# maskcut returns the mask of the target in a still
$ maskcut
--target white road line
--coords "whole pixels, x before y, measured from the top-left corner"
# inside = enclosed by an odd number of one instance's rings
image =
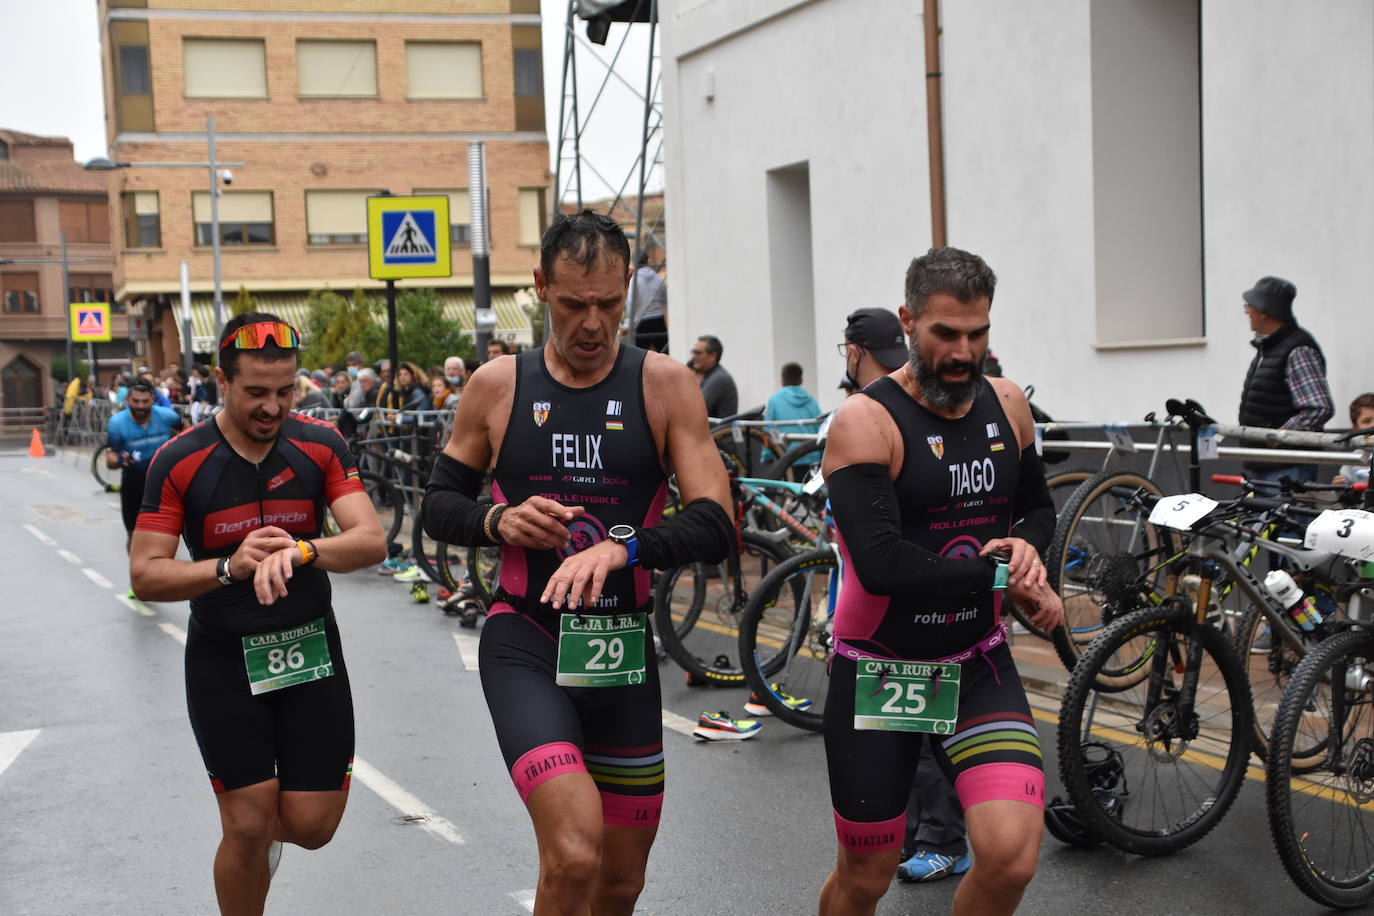
[[[143,616],[155,616],[157,613],[141,601],[136,598],[131,598],[124,594],[116,594],[115,596],[118,601],[132,611]]]
[[[54,546],[58,543],[37,527],[31,524],[23,523],[22,527],[24,528],[42,543],[48,546]]]
[[[114,501],[107,501],[107,505],[111,508],[118,510],[122,510],[122,504],[118,502]]]
[[[416,824],[438,838],[459,846],[465,842],[452,823],[445,819],[400,785],[384,775],[360,758],[354,757],[353,776],[403,815],[420,817]]]
[[[82,571],[92,582],[101,587],[106,588],[113,588],[113,583],[96,570],[88,567],[83,567]]]
[[[46,469],[37,467],[30,466],[21,468],[21,472],[32,473],[52,478],[56,477],[54,473]]]
[[[697,723],[684,717],[663,709],[662,714],[662,722],[664,726],[678,732],[688,736],[692,736]]]
[[[80,566],[82,562],[80,558],[77,555],[70,551],[65,549],[59,549],[57,552],[60,557],[73,564]]]
[[[41,729],[35,729],[0,733],[0,775],[4,772],[7,768],[32,741],[40,733]]]
[[[187,638],[186,632],[171,623],[161,622],[158,625],[161,630],[169,636],[185,647]]]
[[[479,637],[456,633],[452,633],[453,637],[458,649],[465,671],[479,671],[478,654]]]
[[[510,892],[510,896],[516,900],[524,909],[531,913],[534,911],[536,891],[532,889]]]

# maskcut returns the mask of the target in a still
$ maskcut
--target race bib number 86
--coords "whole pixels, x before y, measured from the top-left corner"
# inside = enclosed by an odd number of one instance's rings
[[[244,657],[251,693],[256,695],[332,676],[334,672],[328,646],[324,619],[319,619],[303,625],[269,633],[252,635],[242,638]]]

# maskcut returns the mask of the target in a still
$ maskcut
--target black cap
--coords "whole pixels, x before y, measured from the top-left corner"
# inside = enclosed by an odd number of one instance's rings
[[[856,310],[848,316],[844,336],[846,341],[854,343],[869,351],[881,366],[894,371],[906,362],[909,355],[902,327],[896,314],[888,309],[871,307]]]
[[[1288,321],[1293,319],[1292,303],[1296,293],[1296,288],[1291,282],[1275,276],[1266,276],[1259,279],[1252,288],[1242,293],[1242,298],[1248,305],[1265,314],[1280,321]]]

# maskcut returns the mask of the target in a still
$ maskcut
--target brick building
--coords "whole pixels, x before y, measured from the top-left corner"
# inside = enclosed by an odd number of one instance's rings
[[[368,277],[364,198],[385,188],[397,194],[440,191],[450,196],[455,272],[450,280],[401,282],[439,287],[450,315],[472,325],[467,146],[474,139],[486,142],[491,275],[498,336],[516,340],[529,333],[521,308],[545,222],[549,181],[538,0],[131,0],[100,0],[109,158],[132,163],[206,161],[206,116],[215,117],[218,161],[242,162],[219,200],[225,310],[241,285],[255,295],[261,307],[303,322],[305,296],[314,289],[382,288]],[[179,358],[179,262],[189,262],[197,350],[210,349],[212,272],[208,169],[137,167],[110,172],[116,296],[150,317],[149,361],[154,367]]]
[[[66,301],[110,301],[112,263],[105,178],[82,169],[74,160],[72,143],[63,137],[43,137],[0,128],[0,390],[0,408],[29,408],[53,404],[55,393],[49,370],[54,357],[63,357],[68,330]],[[98,345],[105,355],[127,351],[127,317],[116,313],[112,326],[116,343]],[[60,237],[65,232],[68,250],[69,294],[64,300]],[[84,345],[77,352],[84,359]]]

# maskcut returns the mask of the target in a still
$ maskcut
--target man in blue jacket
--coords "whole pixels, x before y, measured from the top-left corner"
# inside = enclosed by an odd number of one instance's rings
[[[767,403],[764,415],[764,420],[790,420],[816,418],[822,413],[816,399],[802,387],[803,375],[802,366],[790,361],[781,368],[781,382],[783,387],[773,394]],[[815,424],[769,427],[769,433],[776,438],[785,433],[816,433],[819,427]],[[820,461],[821,453],[815,452],[797,460],[793,466],[803,471]],[[764,461],[773,461],[775,456],[765,449]]]

